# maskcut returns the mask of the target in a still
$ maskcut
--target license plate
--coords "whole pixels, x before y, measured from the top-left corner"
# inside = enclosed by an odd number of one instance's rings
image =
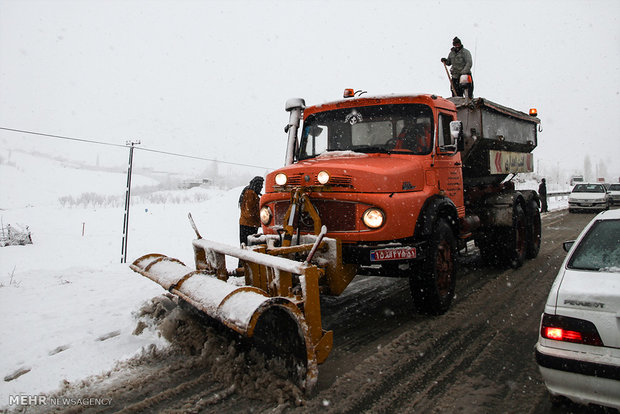
[[[390,248],[374,250],[370,251],[370,260],[374,262],[378,261],[401,260],[413,259],[416,258],[416,247],[402,247],[400,248]]]

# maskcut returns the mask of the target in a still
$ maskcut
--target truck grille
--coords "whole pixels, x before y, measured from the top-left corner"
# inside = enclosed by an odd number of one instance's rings
[[[326,226],[329,232],[334,232],[355,231],[357,226],[356,203],[331,200],[315,200],[310,200],[321,218],[322,224]],[[290,204],[289,201],[275,202],[275,225],[284,225],[284,217]],[[300,219],[300,227],[301,231],[313,232],[314,228],[314,223],[310,216],[307,212],[302,212]]]
[[[322,185],[318,182],[316,174],[311,174],[297,173],[299,174],[289,175],[286,186],[299,186]],[[340,176],[331,176],[328,184],[326,184],[327,186],[344,187],[352,187],[352,176],[342,175]]]

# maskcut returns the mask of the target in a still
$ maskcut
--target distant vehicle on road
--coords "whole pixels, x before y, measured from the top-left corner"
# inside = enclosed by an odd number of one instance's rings
[[[583,176],[579,175],[574,175],[576,176],[572,176],[570,180],[570,185],[572,186],[578,183],[584,182],[584,180]]]
[[[616,184],[614,183],[609,186],[608,190],[610,203],[613,205],[620,204],[620,184]]]
[[[596,404],[620,409],[620,210],[611,210],[599,214],[587,225],[576,241],[564,242],[564,249],[569,252],[551,288],[542,317],[535,353],[541,374],[554,403],[559,403],[564,396],[580,404]]]
[[[573,189],[569,197],[569,212],[584,211],[599,211],[609,209],[610,202],[608,193],[604,185],[600,183],[578,183]]]

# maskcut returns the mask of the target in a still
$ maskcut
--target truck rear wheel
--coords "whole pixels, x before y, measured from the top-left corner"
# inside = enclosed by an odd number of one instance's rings
[[[500,239],[498,236],[498,230],[494,228],[490,228],[476,239],[476,244],[479,249],[482,263],[487,265],[498,266],[502,264],[502,251]]]
[[[526,256],[529,260],[538,256],[541,244],[541,220],[540,211],[536,202],[530,201],[526,209],[527,223],[528,221],[527,230],[527,237]]]
[[[429,246],[427,254],[420,267],[410,278],[410,287],[415,306],[417,310],[424,313],[437,315],[445,313],[449,308],[455,292],[456,272],[456,240],[451,228],[445,219],[439,219],[429,241]]]
[[[518,204],[513,207],[513,225],[508,229],[505,241],[505,262],[513,268],[519,268],[523,263],[526,257],[527,233],[525,214],[521,205]]]

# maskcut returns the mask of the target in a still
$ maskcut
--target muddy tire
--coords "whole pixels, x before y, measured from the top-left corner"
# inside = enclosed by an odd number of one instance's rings
[[[487,229],[484,234],[481,234],[476,240],[476,245],[479,249],[480,252],[481,262],[486,265],[498,266],[502,264],[502,249],[501,242],[498,236],[498,229]]]
[[[513,268],[519,268],[524,263],[527,249],[527,224],[525,214],[522,206],[518,204],[513,207],[513,222],[511,227],[507,229],[505,236],[504,253],[504,263]]]
[[[445,219],[440,219],[437,223],[430,239],[427,255],[420,266],[414,274],[410,276],[410,286],[415,308],[422,313],[436,315],[445,313],[449,308],[455,292],[456,272],[456,240],[451,228]]]
[[[526,237],[527,241],[526,248],[526,258],[531,259],[537,257],[540,250],[541,242],[541,230],[542,228],[540,211],[536,202],[532,201],[528,204],[526,211],[527,221],[527,230]]]

